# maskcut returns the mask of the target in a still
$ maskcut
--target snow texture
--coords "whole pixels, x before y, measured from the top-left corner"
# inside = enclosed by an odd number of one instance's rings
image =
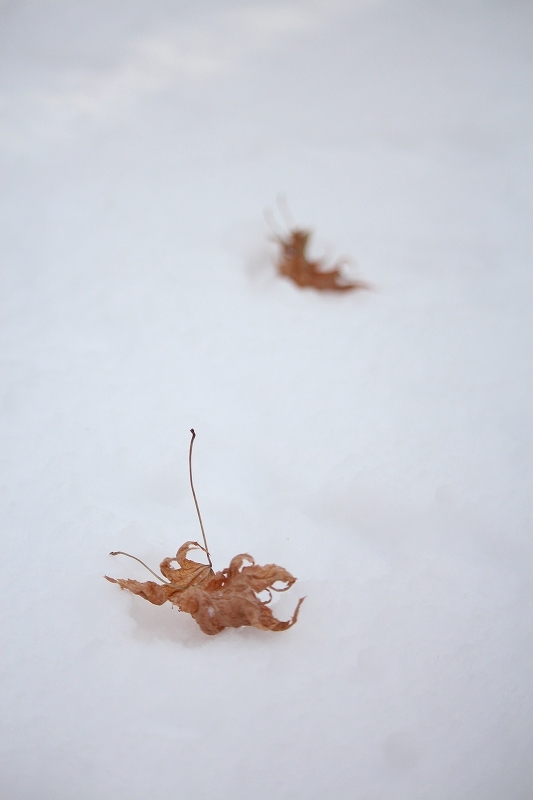
[[[0,796],[8,800],[139,800],[154,796],[206,800],[523,800],[533,797],[530,473],[531,411],[530,274],[530,52],[532,8],[528,2],[345,0],[230,1],[104,0],[13,0],[1,4],[2,298],[2,735]],[[150,579],[140,565],[107,553],[127,549],[153,566],[199,532],[187,478],[189,428],[196,428],[195,483],[216,569],[242,551],[283,566],[300,579],[274,608],[286,620],[301,595],[307,595],[296,627],[279,635],[243,628],[206,637],[189,616],[120,591],[102,575]],[[352,274],[371,283],[374,291],[335,296],[299,289],[274,273],[275,248],[262,214],[285,191],[297,224],[315,229],[315,255],[352,255]]]

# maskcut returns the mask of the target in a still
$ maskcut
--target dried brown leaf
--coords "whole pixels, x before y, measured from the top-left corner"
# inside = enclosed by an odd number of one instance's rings
[[[127,589],[134,594],[138,595],[156,605],[161,605],[168,600],[172,601],[172,597],[180,591],[166,584],[158,584],[153,581],[140,582],[132,579],[114,579],[106,575],[105,577],[108,581],[118,584],[123,589]]]
[[[293,585],[296,579],[285,569],[274,564],[259,566],[249,554],[235,555],[227,569],[214,574],[210,567],[187,559],[187,553],[193,547],[203,548],[195,542],[188,542],[181,546],[175,558],[164,559],[161,565],[161,573],[171,582],[160,585],[152,581],[141,582],[127,579],[107,579],[157,605],[161,605],[168,600],[182,611],[190,613],[197,622],[204,633],[213,635],[228,627],[252,626],[264,630],[279,631],[289,629],[297,620],[299,609],[304,598],[300,599],[290,620],[285,622],[276,619],[268,605],[272,598],[272,591],[285,591]],[[262,600],[257,594],[268,592],[268,599]],[[175,560],[181,567],[177,570],[169,565]]]
[[[273,564],[258,566],[249,554],[235,555],[226,571],[214,573],[192,477],[192,450],[196,433],[191,429],[192,436],[189,451],[189,467],[190,483],[205,546],[193,541],[187,541],[179,549],[175,557],[164,559],[160,565],[161,577],[135,556],[122,552],[112,552],[111,555],[125,555],[139,562],[158,579],[159,583],[152,581],[141,582],[129,579],[116,579],[105,576],[107,580],[120,586],[156,605],[161,605],[168,600],[182,611],[190,613],[205,633],[213,635],[228,627],[253,626],[263,630],[281,631],[291,627],[296,621],[303,598],[299,601],[291,619],[285,622],[276,619],[268,605],[272,599],[272,591],[285,591],[293,585],[296,579],[285,569]],[[208,561],[207,565],[187,558],[190,549],[198,549],[204,552]],[[269,595],[265,601],[258,596],[265,591]],[[178,568],[171,565],[175,562]]]
[[[172,585],[178,589],[183,590],[192,585],[200,585],[210,578],[213,573],[211,567],[191,560],[187,558],[188,552],[192,549],[199,549],[205,552],[205,548],[201,546],[198,542],[188,541],[181,546],[178,551],[175,558],[167,558],[162,561],[160,565],[160,570],[162,574]],[[179,563],[179,570],[170,565],[174,562]]]
[[[343,277],[342,272],[343,262],[339,261],[329,269],[324,269],[325,263],[321,260],[311,261],[306,254],[312,232],[300,229],[293,229],[286,238],[276,234],[276,239],[281,247],[277,265],[279,274],[287,277],[301,287],[312,287],[321,291],[332,291],[341,292],[362,289],[370,289],[369,285],[361,281],[350,282]]]

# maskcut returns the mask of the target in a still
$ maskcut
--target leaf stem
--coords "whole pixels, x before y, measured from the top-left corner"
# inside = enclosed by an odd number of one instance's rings
[[[165,584],[172,585],[158,575],[140,559],[130,554],[123,551],[114,551],[109,554],[113,556],[121,554],[124,555],[135,560],[142,565],[153,575],[160,581]]]
[[[193,482],[192,465],[192,455],[193,445],[196,435],[194,429],[189,430],[192,433],[189,451],[189,467],[190,483],[193,496],[199,521],[205,547],[205,550],[211,570],[212,570],[212,562],[208,547],[203,524],[195,491]]]

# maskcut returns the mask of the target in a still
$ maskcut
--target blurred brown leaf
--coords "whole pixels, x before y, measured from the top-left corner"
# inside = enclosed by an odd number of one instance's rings
[[[279,274],[288,277],[301,287],[312,287],[321,291],[333,291],[340,292],[361,289],[370,289],[369,285],[361,281],[350,282],[343,278],[342,271],[343,262],[337,262],[332,269],[324,269],[324,262],[320,260],[310,261],[306,253],[312,232],[300,229],[293,229],[286,238],[276,235],[276,241],[282,246],[277,265]]]

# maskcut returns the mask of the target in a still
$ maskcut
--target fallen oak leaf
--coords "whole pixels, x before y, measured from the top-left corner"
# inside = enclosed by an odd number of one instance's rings
[[[111,555],[125,555],[137,561],[147,568],[161,583],[151,581],[141,582],[130,579],[116,579],[104,576],[108,580],[156,605],[161,605],[168,601],[183,611],[191,614],[205,634],[215,635],[228,627],[252,626],[262,630],[281,631],[289,628],[296,623],[303,598],[299,600],[291,619],[285,622],[276,619],[268,605],[272,599],[272,591],[280,592],[288,590],[296,580],[287,570],[274,564],[256,565],[254,560],[249,554],[239,554],[232,559],[228,568],[220,572],[214,573],[192,479],[192,450],[195,434],[191,429],[192,436],[189,453],[190,482],[204,540],[205,548],[197,542],[189,541],[181,546],[174,558],[165,558],[160,565],[161,577],[139,559],[121,551],[112,552]],[[187,554],[192,549],[199,549],[206,553],[209,565],[187,559]],[[258,595],[264,592],[268,592],[268,600],[262,600]],[[170,565],[174,562],[178,562],[178,569]],[[276,587],[277,582],[284,585]]]

